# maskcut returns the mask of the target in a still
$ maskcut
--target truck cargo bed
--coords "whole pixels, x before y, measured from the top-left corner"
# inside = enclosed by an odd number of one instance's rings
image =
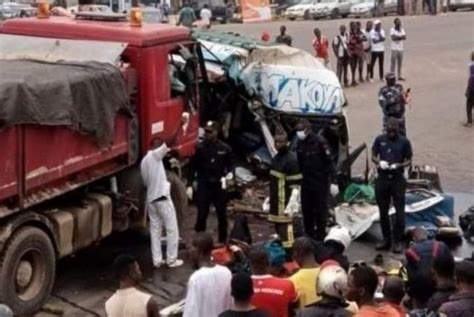
[[[110,145],[113,138],[114,119],[119,110],[131,115],[125,82],[120,69],[110,64],[94,62],[73,62],[52,63],[23,60],[0,60],[0,68],[2,72],[0,79],[0,128],[17,124],[36,124],[54,126],[65,126],[85,134],[91,135],[99,145],[105,146]]]
[[[25,209],[121,170],[134,163],[137,153],[131,154],[131,122],[134,116],[129,104],[129,92],[122,70],[109,64],[95,63],[56,63],[52,64],[29,61],[0,61],[2,72],[0,79],[0,142],[2,149],[0,157],[0,217]]]

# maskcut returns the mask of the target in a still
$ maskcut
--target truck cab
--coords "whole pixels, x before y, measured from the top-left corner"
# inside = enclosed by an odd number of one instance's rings
[[[39,124],[4,124],[0,119],[0,143],[3,149],[0,160],[0,301],[10,306],[16,314],[31,314],[39,310],[50,294],[54,281],[56,260],[66,256],[99,241],[113,232],[146,227],[146,215],[140,203],[144,192],[139,171],[139,163],[156,137],[166,142],[179,127],[182,114],[187,113],[188,122],[184,130],[180,132],[174,149],[183,160],[192,155],[198,136],[199,114],[198,64],[195,57],[199,49],[192,40],[188,29],[162,24],[144,24],[138,27],[132,26],[126,21],[103,21],[57,17],[45,19],[30,18],[9,20],[0,25],[0,36],[13,36],[25,44],[31,39],[54,39],[59,48],[65,40],[83,55],[91,54],[80,43],[121,43],[123,51],[116,66],[122,73],[127,87],[132,115],[117,114],[113,119],[114,125],[112,143],[105,147],[98,146],[91,136],[71,129],[66,126],[54,126]],[[23,45],[10,47],[13,52]],[[20,272],[28,272],[20,277]],[[36,51],[38,57],[42,52]]]

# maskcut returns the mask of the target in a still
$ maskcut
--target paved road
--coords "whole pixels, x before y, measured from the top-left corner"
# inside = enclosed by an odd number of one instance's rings
[[[460,192],[474,192],[474,128],[468,129],[460,125],[465,119],[465,100],[464,95],[467,78],[467,66],[471,53],[474,49],[474,12],[462,12],[439,16],[415,16],[402,18],[403,25],[407,33],[406,50],[404,58],[404,75],[408,80],[403,86],[412,88],[413,108],[407,113],[407,129],[414,148],[414,159],[416,164],[431,164],[439,167],[444,190]],[[350,126],[351,145],[355,147],[365,141],[370,145],[381,128],[381,113],[377,104],[376,94],[383,83],[377,80],[372,84],[365,84],[345,90],[349,103],[348,117]],[[312,52],[312,30],[318,26],[330,40],[336,35],[339,25],[343,23],[348,24],[349,20],[310,21],[288,21],[258,24],[219,26],[218,29],[236,32],[247,35],[260,37],[263,31],[269,32],[273,38],[277,35],[280,25],[284,23],[288,29],[288,33],[293,36],[295,46]],[[386,34],[392,25],[394,17],[381,18]],[[386,53],[385,70],[389,68],[389,53]],[[336,65],[332,55],[331,65]],[[359,163],[356,167],[362,168],[363,164]],[[364,26],[366,20],[361,20]]]
[[[432,164],[439,166],[443,185],[447,191],[474,193],[474,128],[468,129],[461,126],[464,116],[464,91],[466,82],[468,57],[474,48],[474,13],[467,12],[435,17],[424,16],[402,18],[408,35],[405,58],[405,75],[408,81],[404,86],[412,88],[414,106],[407,116],[408,131],[414,147],[416,163]],[[120,252],[127,251],[137,255],[144,268],[146,279],[142,286],[157,296],[161,304],[168,304],[181,298],[184,294],[186,280],[192,270],[188,262],[185,267],[170,271],[163,270],[154,272],[150,269],[149,241],[133,236],[113,236],[98,247],[88,249],[75,257],[60,262],[56,284],[50,304],[63,308],[66,316],[104,316],[104,301],[111,295],[115,286],[110,270],[111,260]],[[346,93],[350,103],[348,116],[350,124],[352,146],[356,146],[363,142],[370,143],[380,130],[380,113],[375,97],[381,83],[377,82],[347,89]],[[307,50],[311,50],[312,29],[317,26],[330,38],[334,37],[339,24],[348,22],[348,20],[311,22],[307,21],[285,22],[296,46]],[[220,26],[216,28],[257,36],[264,30],[276,35],[280,22],[261,24]],[[369,259],[373,257],[373,236],[380,233],[371,232],[353,245],[349,252],[350,259]],[[457,195],[456,212],[462,211],[473,202],[473,195]],[[262,232],[269,225],[261,222],[253,224],[253,232]],[[192,223],[185,225],[186,236],[192,235]],[[381,19],[387,31],[393,18]],[[471,249],[467,246],[464,250],[465,255]],[[361,170],[364,163],[360,162],[357,167]],[[42,312],[39,316],[52,316]]]

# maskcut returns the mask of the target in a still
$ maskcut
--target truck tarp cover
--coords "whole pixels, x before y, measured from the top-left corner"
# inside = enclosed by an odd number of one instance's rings
[[[113,142],[115,116],[120,111],[131,113],[124,79],[119,69],[109,63],[91,62],[40,62],[28,60],[0,60],[0,129],[15,124],[35,124],[59,126],[67,126],[77,131],[93,136],[99,146],[108,146]]]

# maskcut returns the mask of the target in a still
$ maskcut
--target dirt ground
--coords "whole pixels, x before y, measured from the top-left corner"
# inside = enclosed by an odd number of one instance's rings
[[[407,114],[408,135],[412,141],[417,164],[429,164],[438,166],[445,191],[455,193],[456,202],[455,209],[457,215],[474,203],[474,130],[460,126],[465,117],[464,92],[466,86],[468,57],[474,48],[474,12],[463,12],[434,17],[426,16],[401,18],[408,36],[404,62],[404,76],[409,80],[403,84],[413,90],[413,107]],[[134,234],[115,235],[98,245],[60,262],[58,266],[56,284],[49,305],[62,311],[65,316],[105,316],[104,302],[114,291],[116,284],[111,275],[110,266],[114,257],[123,251],[135,254],[143,267],[145,280],[141,287],[155,295],[162,306],[178,301],[184,296],[187,278],[193,272],[188,260],[182,268],[152,271],[148,241],[146,237]],[[382,83],[377,81],[346,89],[347,97],[350,103],[348,110],[351,144],[355,147],[363,142],[370,144],[381,128],[381,112],[377,104],[376,94]],[[340,24],[349,24],[347,20],[278,22],[256,24],[216,26],[217,29],[239,32],[246,35],[259,36],[264,30],[276,35],[280,24],[286,24],[290,35],[294,36],[294,45],[311,51],[312,29],[319,26],[329,39],[335,35]],[[351,260],[363,259],[369,261],[375,256],[373,247],[375,239],[381,235],[377,226],[351,245],[348,254]],[[251,230],[257,240],[265,238],[265,234],[271,231],[270,225],[263,220],[251,221]],[[191,208],[184,224],[183,236],[188,242],[192,237],[195,214]],[[382,18],[386,33],[392,23],[393,17]],[[462,252],[466,255],[473,251],[473,246],[465,245]],[[355,171],[361,171],[364,165],[363,160],[358,160]],[[209,228],[215,228],[215,218],[211,216]],[[38,316],[54,316],[42,311]],[[389,65],[387,55],[385,66]],[[184,251],[181,255],[186,259]]]

